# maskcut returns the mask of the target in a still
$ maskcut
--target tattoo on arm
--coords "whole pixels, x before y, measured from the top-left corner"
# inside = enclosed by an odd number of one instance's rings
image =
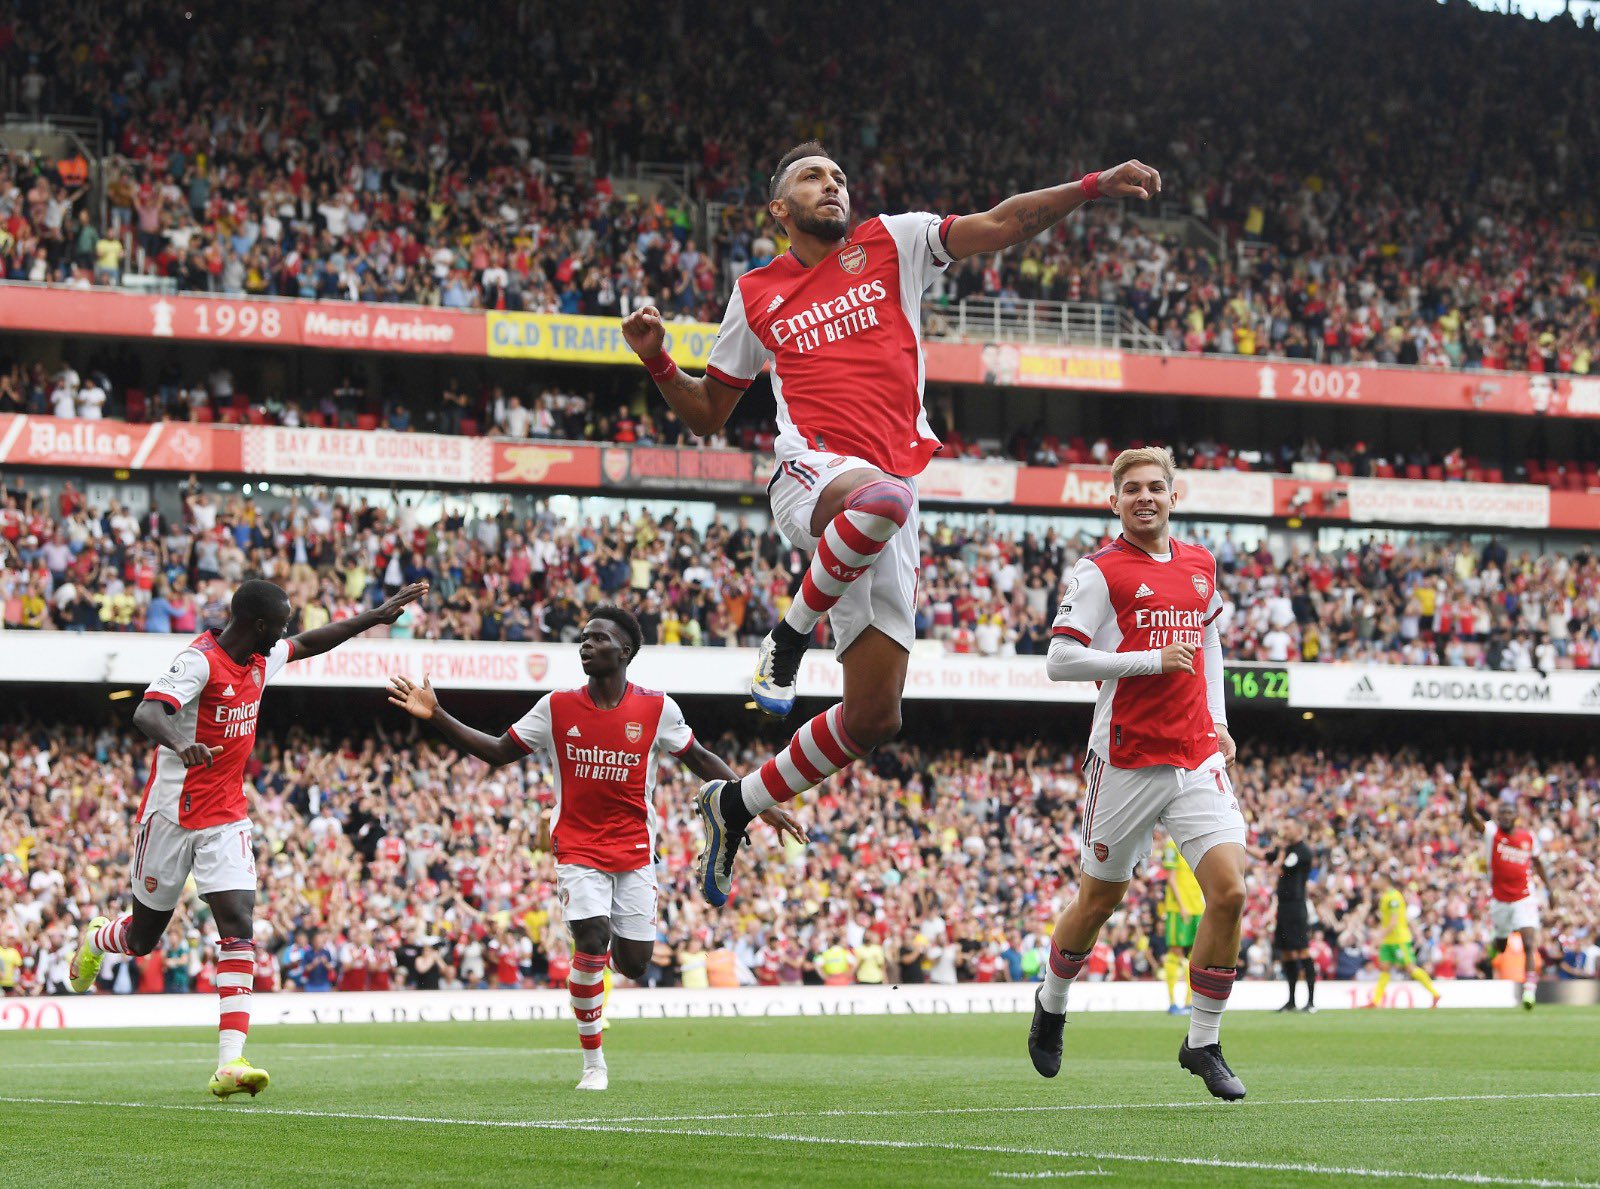
[[[1037,205],[1020,208],[1016,214],[1017,227],[1027,236],[1031,237],[1059,220],[1060,216],[1049,204],[1041,203]]]

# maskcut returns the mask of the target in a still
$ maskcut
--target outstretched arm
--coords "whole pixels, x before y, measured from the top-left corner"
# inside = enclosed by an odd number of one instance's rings
[[[420,686],[401,675],[390,679],[387,689],[388,701],[419,719],[430,723],[451,746],[497,767],[508,764],[523,757],[526,751],[509,732],[497,738],[464,724],[442,709],[427,677]]]
[[[1160,173],[1135,159],[1088,176],[1079,181],[1012,196],[985,212],[961,216],[950,226],[945,247],[953,260],[1000,250],[1022,243],[1057,223],[1083,204],[1098,197],[1116,198],[1134,196],[1147,200],[1161,190]]]
[[[1532,865],[1537,872],[1546,889],[1549,906],[1554,910],[1557,900],[1556,893],[1541,856],[1535,853],[1531,858]]]
[[[723,760],[695,741],[678,758],[688,769],[703,780],[727,780],[737,782],[739,778]],[[780,836],[789,835],[802,845],[808,842],[808,837],[800,823],[781,806],[775,806],[758,815],[760,819],[778,830]]]
[[[1478,810],[1475,803],[1475,796],[1477,792],[1476,782],[1466,779],[1463,783],[1464,788],[1463,801],[1463,813],[1466,821],[1474,831],[1481,834],[1485,827],[1485,822]]]
[[[640,358],[665,399],[690,431],[703,437],[722,429],[743,393],[742,389],[725,384],[709,375],[702,378],[692,376],[676,366],[664,353],[665,331],[660,312],[655,306],[644,306],[630,314],[622,323],[624,339]]]
[[[428,582],[420,582],[406,586],[378,607],[344,620],[331,622],[322,627],[305,632],[293,637],[293,659],[297,661],[327,652],[379,624],[391,625],[396,622],[405,607],[425,596],[429,590]]]

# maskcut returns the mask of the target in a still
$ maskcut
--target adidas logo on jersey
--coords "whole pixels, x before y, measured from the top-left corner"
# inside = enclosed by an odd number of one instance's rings
[[[233,685],[229,684],[224,690],[222,696],[229,698],[236,696],[236,692]]]
[[[1155,592],[1145,583],[1141,583],[1134,596],[1136,598],[1147,598],[1154,597]]]
[[[780,294],[775,296],[766,308],[766,312],[770,313],[782,305],[785,299],[784,295]]]
[[[568,729],[567,736],[575,738],[581,737],[581,731],[575,724]]]

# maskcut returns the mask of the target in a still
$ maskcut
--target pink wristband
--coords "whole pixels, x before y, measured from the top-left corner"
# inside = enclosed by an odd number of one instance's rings
[[[671,376],[677,369],[676,363],[666,351],[662,350],[655,356],[641,361],[654,381],[659,382]]]
[[[1081,185],[1087,200],[1093,201],[1101,197],[1098,183],[1099,171],[1087,173],[1081,180]]]

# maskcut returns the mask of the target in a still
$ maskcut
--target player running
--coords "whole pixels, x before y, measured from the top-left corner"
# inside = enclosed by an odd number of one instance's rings
[[[1378,963],[1380,973],[1369,1008],[1385,1007],[1385,996],[1394,970],[1401,969],[1432,995],[1432,1007],[1438,1007],[1441,997],[1437,987],[1416,960],[1405,897],[1392,874],[1385,877],[1383,888],[1378,897],[1379,927],[1382,937],[1379,948]]]
[[[399,675],[388,682],[389,702],[428,722],[455,748],[499,767],[538,751],[550,760],[555,777],[555,801],[550,830],[557,866],[558,892],[575,946],[567,985],[583,1052],[583,1073],[576,1089],[602,1091],[608,1088],[608,1070],[602,1047],[602,981],[608,962],[630,979],[642,979],[656,943],[658,892],[654,866],[656,831],[653,798],[661,754],[672,754],[701,779],[735,779],[723,761],[698,743],[673,698],[629,682],[626,669],[643,644],[642,629],[631,612],[609,605],[592,610],[579,638],[579,657],[588,681],[583,688],[548,693],[498,739],[465,725],[443,710],[426,677],[421,686]],[[786,812],[775,807],[761,815],[763,820],[804,843],[807,836]]]
[[[253,748],[263,690],[286,664],[322,654],[379,624],[394,624],[405,607],[428,594],[428,583],[410,584],[375,609],[284,639],[292,608],[285,590],[270,582],[250,579],[239,586],[232,598],[229,621],[220,632],[208,631],[191,642],[145,693],[132,721],[157,747],[137,816],[132,876],[132,911],[113,922],[97,915],[85,929],[69,973],[72,990],[82,993],[92,987],[105,953],[147,955],[160,943],[191,873],[220,935],[216,981],[220,1004],[218,1066],[208,1085],[219,1099],[242,1091],[254,1096],[269,1085],[269,1075],[244,1059],[255,964],[252,925],[256,894],[256,871],[243,778]]]
[[[1534,1009],[1538,979],[1536,957],[1540,943],[1540,912],[1530,884],[1530,868],[1537,870],[1553,909],[1557,899],[1541,857],[1537,837],[1519,823],[1517,797],[1511,789],[1504,790],[1496,807],[1494,822],[1485,821],[1473,802],[1477,784],[1468,775],[1463,805],[1465,818],[1472,829],[1482,834],[1487,847],[1491,884],[1490,914],[1492,946],[1487,963],[1503,951],[1513,931],[1521,935],[1525,964],[1522,1004],[1526,1010]]]
[[[1169,536],[1169,518],[1176,504],[1174,461],[1165,448],[1126,449],[1113,461],[1111,506],[1124,532],[1108,546],[1079,560],[1067,582],[1054,624],[1047,669],[1052,680],[1097,681],[1100,687],[1084,769],[1088,784],[1080,821],[1082,852],[1080,889],[1056,922],[1045,982],[1038,992],[1028,1045],[1035,1068],[1046,1078],[1060,1070],[1067,996],[1106,921],[1122,902],[1136,864],[1148,853],[1158,820],[1190,864],[1203,893],[1205,909],[1190,951],[1191,1014],[1188,1035],[1180,1045],[1179,1063],[1220,1099],[1243,1099],[1246,1089],[1222,1057],[1218,1029],[1235,980],[1245,893],[1246,827],[1226,771],[1236,750],[1226,725],[1220,638],[1216,621],[1225,606],[1216,588],[1216,563],[1209,550]]]
[[[1168,1015],[1186,1014],[1187,1008],[1178,1004],[1177,988],[1181,981],[1187,990],[1188,959],[1205,907],[1205,901],[1198,881],[1175,841],[1168,837],[1163,846],[1162,866],[1166,876],[1166,886],[1162,905],[1165,928],[1166,952],[1163,962],[1163,977],[1169,996]]]
[[[794,708],[798,666],[817,622],[827,614],[844,671],[844,701],[807,722],[779,754],[742,779],[708,784],[699,800],[708,840],[698,868],[702,891],[714,907],[727,902],[735,856],[751,817],[820,783],[898,732],[909,651],[914,641],[914,603],[920,563],[916,479],[940,446],[924,411],[920,316],[922,294],[948,264],[974,254],[999,251],[1032,238],[1095,197],[1152,197],[1161,190],[1158,172],[1134,160],[1062,185],[1010,197],[987,212],[962,216],[916,213],[876,216],[852,230],[846,173],[814,140],[786,152],[770,179],[768,209],[792,242],[785,255],[738,278],[702,379],[681,371],[665,350],[661,315],[645,306],[623,320],[623,334],[688,429],[703,436],[722,428],[742,394],[768,363],[777,411],[777,472],[769,486],[773,518],[788,540],[815,553],[785,620],[763,641],[750,692],[763,712],[782,718]]]

